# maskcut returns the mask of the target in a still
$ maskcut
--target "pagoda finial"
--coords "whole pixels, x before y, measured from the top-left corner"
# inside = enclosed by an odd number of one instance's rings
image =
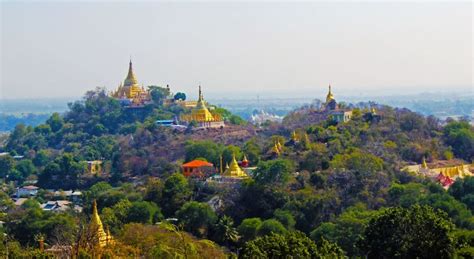
[[[331,85],[329,83],[329,88],[328,86],[329,90],[326,98],[326,104],[327,104],[332,100],[334,100],[334,97],[332,93]]]
[[[97,205],[97,203],[95,199],[93,201],[92,208],[93,206],[92,210],[93,209],[92,213],[95,217],[96,214],[98,214]]]

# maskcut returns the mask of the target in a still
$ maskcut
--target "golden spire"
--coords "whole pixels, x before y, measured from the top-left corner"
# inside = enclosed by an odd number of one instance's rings
[[[131,59],[130,58],[129,67],[129,68],[127,76],[124,82],[124,86],[131,86],[139,84],[137,82],[137,81],[136,77],[133,71],[133,68]]]
[[[230,165],[226,170],[223,175],[228,177],[241,178],[245,178],[249,176],[240,168],[236,159],[235,154],[233,154],[232,160]]]
[[[282,145],[278,139],[276,144],[279,151],[282,151]]]
[[[294,142],[297,142],[298,141],[298,137],[296,133],[296,131],[294,131],[291,133],[291,137]]]
[[[329,89],[326,99],[326,104],[330,102],[332,100],[334,100],[334,97],[331,90],[331,86],[329,83]]]
[[[201,87],[199,84],[199,95],[196,107],[192,110],[191,114],[192,120],[200,122],[204,122],[215,121],[217,120],[206,107],[204,99],[202,93]]]
[[[277,143],[275,143],[271,150],[271,152],[276,154],[279,155],[280,153],[280,151],[278,147]]]
[[[310,143],[310,141],[309,137],[307,133],[305,133],[304,136],[304,140],[306,143]]]
[[[425,157],[423,157],[422,164],[422,168],[427,169],[428,169],[427,163],[426,162]]]
[[[91,220],[89,224],[89,230],[91,235],[94,236],[95,240],[94,241],[98,243],[96,244],[100,247],[104,247],[107,243],[107,235],[104,230],[103,225],[100,218],[98,213],[96,200],[93,201]]]
[[[207,107],[205,105],[204,99],[202,94],[201,85],[199,85],[198,101],[197,102],[196,108],[201,109],[207,109]]]

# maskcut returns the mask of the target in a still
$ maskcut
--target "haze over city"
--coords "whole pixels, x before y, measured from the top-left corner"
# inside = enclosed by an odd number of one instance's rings
[[[472,92],[473,57],[472,52],[472,2],[406,2],[384,3],[317,2],[305,3],[193,2],[19,2],[7,1],[1,3],[1,74],[0,99],[78,97],[97,86],[104,86],[111,91],[124,79],[131,55],[139,83],[145,85],[169,85],[174,89],[196,95],[197,84],[203,85],[207,97],[212,98],[276,95],[287,97],[307,96],[308,91],[316,97],[323,97],[329,83],[333,85],[336,92],[342,95],[354,95],[415,94],[423,92]]]

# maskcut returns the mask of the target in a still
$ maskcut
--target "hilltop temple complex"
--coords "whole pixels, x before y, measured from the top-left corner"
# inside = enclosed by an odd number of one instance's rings
[[[207,107],[205,102],[203,96],[201,89],[201,86],[199,86],[199,95],[198,100],[195,107],[192,109],[190,114],[183,114],[180,116],[180,120],[187,123],[191,123],[193,122],[197,123],[199,128],[219,128],[225,126],[224,122],[222,118],[219,114],[211,113]]]
[[[324,104],[322,109],[327,115],[331,116],[334,121],[339,123],[340,122],[346,122],[350,120],[352,116],[352,110],[346,109],[341,109],[337,103],[335,98],[331,90],[331,85],[329,85],[329,88],[325,103]]]
[[[474,176],[473,172],[473,165],[461,163],[463,162],[446,160],[433,162],[428,164],[424,158],[421,164],[405,166],[402,171],[415,173],[435,180],[442,185],[446,189],[450,187],[457,179],[461,179],[467,176]]]
[[[149,92],[142,86],[139,86],[138,81],[133,70],[132,62],[130,59],[128,73],[123,83],[121,83],[116,90],[111,93],[111,97],[115,98],[121,101],[125,105],[132,107],[141,107],[152,100]]]

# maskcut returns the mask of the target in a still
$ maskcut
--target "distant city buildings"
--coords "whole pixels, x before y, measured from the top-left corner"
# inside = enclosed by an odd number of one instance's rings
[[[278,123],[282,122],[283,118],[283,116],[279,116],[271,113],[269,113],[263,110],[262,109],[259,113],[253,114],[251,115],[250,122],[251,122],[256,125],[262,125],[263,123],[270,122],[274,122]]]

